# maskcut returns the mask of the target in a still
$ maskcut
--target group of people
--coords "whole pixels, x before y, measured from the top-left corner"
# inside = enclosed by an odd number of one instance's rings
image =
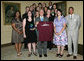
[[[78,47],[77,49],[78,45],[78,36],[79,30],[81,23],[81,19],[79,15],[75,14],[74,13],[74,9],[73,7],[69,7],[69,15],[68,15],[64,17],[62,13],[61,9],[57,9],[56,7],[56,3],[55,2],[52,6],[52,2],[50,0],[49,5],[47,8],[46,3],[38,3],[38,5],[37,7],[35,3],[33,4],[29,7],[28,5],[26,8],[26,12],[22,15],[22,19],[21,16],[21,15],[20,11],[16,11],[14,17],[14,19],[12,21],[12,29],[13,27],[12,36],[12,43],[15,43],[15,47],[17,52],[18,57],[19,56],[23,53],[21,53],[22,42],[24,41],[24,48],[28,48],[28,56],[29,58],[32,54],[32,46],[33,48],[33,53],[36,57],[37,55],[36,49],[38,49],[39,58],[40,56],[41,58],[43,53],[46,58],[47,56],[47,45],[50,45],[48,46],[50,50],[51,50],[51,49],[53,46],[53,44],[57,46],[57,51],[56,56],[61,58],[62,57],[64,53],[63,54],[65,46],[68,45],[68,53],[67,57],[68,57],[72,56],[72,42],[73,44],[74,49],[73,56],[73,58],[76,59],[77,57]],[[54,28],[53,31],[54,31],[53,34],[53,41],[40,41],[39,38],[39,32],[37,28],[37,26],[39,23],[39,21],[52,21],[53,23]]]

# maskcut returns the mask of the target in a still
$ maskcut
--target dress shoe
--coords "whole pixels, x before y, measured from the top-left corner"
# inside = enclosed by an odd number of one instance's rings
[[[63,57],[63,55],[60,55],[59,58]]]
[[[61,55],[60,54],[56,54],[57,57]]]
[[[50,51],[52,48],[49,48]]]
[[[32,53],[36,56],[37,56],[37,53],[36,52]]]
[[[73,56],[72,55],[72,54],[68,54],[67,57]]]
[[[42,57],[42,55],[39,55],[39,57]]]
[[[73,56],[73,59],[77,59],[77,56]]]
[[[29,57],[33,54],[31,53],[29,53],[28,56]]]
[[[45,57],[47,57],[47,54],[44,54]]]

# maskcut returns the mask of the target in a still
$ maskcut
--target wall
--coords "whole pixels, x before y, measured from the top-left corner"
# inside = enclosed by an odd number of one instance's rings
[[[79,31],[79,42],[78,43],[83,45],[83,1],[67,1],[66,5],[67,3],[67,12],[68,12],[68,8],[71,6],[73,6],[74,7],[75,13],[79,14],[81,17],[81,27]],[[1,44],[2,44],[10,43],[11,41],[11,37],[12,29],[11,25],[3,25],[3,11],[2,7],[3,9],[2,4],[3,0],[2,2],[1,0]],[[25,11],[25,7],[32,4],[33,3],[45,2],[43,1],[4,1],[5,2],[9,2],[20,3],[21,5],[21,13],[22,15]],[[62,1],[52,1],[53,3],[56,2],[57,3]],[[45,1],[46,2],[44,3],[48,3],[48,1]],[[74,3],[75,3],[75,4],[74,5]],[[49,4],[47,4],[47,5],[48,5]],[[68,13],[67,13],[67,14],[68,14]]]
[[[67,1],[67,12],[68,12],[68,8],[71,6],[75,7],[74,8],[74,13],[79,14],[81,17],[81,27],[79,31],[79,38],[78,43],[83,45],[83,1]],[[67,13],[67,14],[68,14],[69,13]]]
[[[1,44],[4,44],[12,42],[11,41],[11,34],[12,36],[11,32],[12,34],[12,29],[11,25],[4,25],[3,18],[3,11],[2,7],[3,9],[2,4],[3,1],[1,1]],[[28,6],[32,5],[32,3],[37,3],[42,2],[43,4],[44,1],[5,1],[3,2],[7,2],[20,3],[21,5],[21,16],[25,11],[25,7]],[[48,3],[47,2],[47,1],[44,2]]]

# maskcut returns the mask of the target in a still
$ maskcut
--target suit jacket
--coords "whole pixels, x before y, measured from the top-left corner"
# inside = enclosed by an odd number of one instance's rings
[[[72,30],[70,31],[74,30],[78,30],[80,28],[81,24],[81,17],[79,15],[75,14],[72,15],[72,19],[70,16],[70,13],[67,17],[66,15],[66,18],[67,30]]]
[[[40,17],[37,17],[35,20],[35,22],[41,21]],[[49,21],[47,17],[46,18],[45,16],[43,21]]]

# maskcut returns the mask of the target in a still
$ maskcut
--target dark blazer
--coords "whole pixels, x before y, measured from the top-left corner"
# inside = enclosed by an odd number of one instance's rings
[[[35,22],[41,21],[40,17],[37,17],[35,20]],[[44,17],[44,21],[49,21],[47,17]]]

